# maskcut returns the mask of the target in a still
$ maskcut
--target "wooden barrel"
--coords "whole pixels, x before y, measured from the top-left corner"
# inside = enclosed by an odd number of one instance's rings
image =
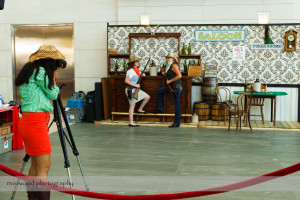
[[[215,77],[205,77],[204,79],[203,77],[202,94],[203,98],[203,102],[207,103],[211,105],[211,104],[215,104],[217,102],[217,98],[216,89],[218,84],[217,83],[217,78]]]
[[[213,104],[211,107],[211,116],[212,120],[217,121],[224,121],[225,119],[225,109],[227,105],[226,104],[222,104],[218,103],[217,104]]]
[[[198,114],[198,117],[199,121],[209,120],[210,116],[210,105],[205,103],[197,102],[195,102],[194,105],[194,113]]]

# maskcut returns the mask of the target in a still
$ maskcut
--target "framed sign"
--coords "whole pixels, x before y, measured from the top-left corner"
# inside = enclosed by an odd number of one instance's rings
[[[196,30],[195,33],[195,41],[201,41],[205,42],[210,41],[222,41],[226,42],[239,41],[245,41],[246,35],[246,31],[244,30]]]
[[[279,44],[266,44],[256,43],[252,43],[251,45],[251,49],[256,50],[264,49],[277,50],[282,50],[283,48],[283,44],[277,43]]]
[[[233,60],[245,60],[245,47],[243,46],[234,46],[233,49]]]

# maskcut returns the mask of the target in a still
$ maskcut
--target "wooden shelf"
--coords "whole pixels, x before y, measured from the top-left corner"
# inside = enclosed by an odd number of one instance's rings
[[[129,54],[109,54],[109,58],[129,58]]]
[[[129,35],[127,36],[132,37],[181,37],[181,33],[156,33],[153,35],[150,34],[152,33],[129,33]]]
[[[201,55],[179,55],[179,58],[184,59],[200,59],[201,57]]]

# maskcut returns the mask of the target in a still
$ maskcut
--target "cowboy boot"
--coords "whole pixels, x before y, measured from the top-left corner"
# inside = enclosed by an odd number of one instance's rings
[[[26,186],[27,192],[28,200],[37,200],[36,192],[34,191],[32,186],[27,186],[29,185]]]
[[[50,200],[50,191],[38,191],[37,193],[36,191],[37,200]]]
[[[50,190],[47,189],[42,187],[37,186],[36,189],[36,194],[37,200],[50,200]]]

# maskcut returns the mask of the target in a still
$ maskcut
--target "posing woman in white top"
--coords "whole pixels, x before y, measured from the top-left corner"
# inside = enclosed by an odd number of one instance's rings
[[[144,101],[142,101],[138,110],[138,113],[142,113],[146,114],[146,113],[143,109],[147,102],[149,101],[150,97],[149,95],[140,89],[139,90],[138,95],[138,99],[133,98],[133,92],[134,94],[136,88],[140,88],[140,84],[137,84],[140,77],[141,76],[145,77],[145,74],[139,74],[141,73],[139,69],[138,70],[139,65],[139,61],[142,60],[135,56],[131,56],[129,60],[128,65],[128,70],[126,75],[125,82],[127,86],[125,90],[126,95],[127,95],[130,106],[129,107],[129,126],[132,127],[139,127],[133,121],[133,116],[134,110],[136,103],[142,100]]]

